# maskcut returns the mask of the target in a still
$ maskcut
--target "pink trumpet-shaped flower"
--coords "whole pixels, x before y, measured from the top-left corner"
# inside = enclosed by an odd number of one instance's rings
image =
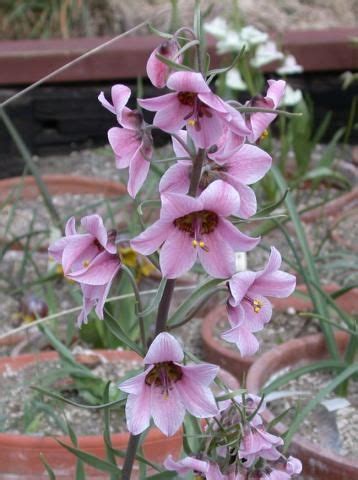
[[[184,354],[177,340],[171,335],[165,332],[159,334],[154,340],[144,358],[146,368],[144,372],[121,383],[118,387],[123,391],[129,393],[126,405],[126,416],[128,430],[134,435],[139,434],[148,428],[152,416],[156,426],[167,436],[171,436],[180,428],[187,409],[194,417],[203,418],[216,416],[218,412],[214,397],[209,387],[219,371],[217,366],[205,363],[192,365],[182,365]]]
[[[242,218],[248,218],[256,213],[257,205],[255,193],[248,185],[256,182],[262,178],[267,172],[271,166],[272,160],[270,156],[263,150],[256,146],[247,144],[238,144],[234,139],[231,131],[227,128],[213,151],[207,153],[207,157],[204,165],[200,185],[202,189],[206,187],[215,180],[221,179],[233,186],[240,195],[240,207],[237,214]],[[165,193],[170,191],[178,193],[187,193],[190,185],[190,176],[192,168],[192,162],[185,160],[179,160],[176,164],[170,167],[164,174],[160,182],[159,188],[161,193]],[[175,154],[179,157],[183,157],[187,155],[186,151],[180,143],[173,137],[173,146]],[[182,130],[177,134],[186,144],[187,138],[187,132]]]
[[[272,464],[266,466],[263,470],[255,472],[254,480],[289,480],[302,472],[302,464],[300,460],[291,456],[286,460],[282,457]]]
[[[65,232],[65,236],[53,243],[49,248],[49,253],[62,267],[65,276],[81,285],[83,296],[83,308],[78,318],[78,324],[87,323],[87,316],[90,310],[95,306],[97,315],[103,320],[103,306],[113,280],[120,269],[121,263],[116,251],[114,232],[107,232],[104,226],[102,218],[98,215],[91,215],[81,218],[81,224],[86,233],[77,233],[74,216],[67,221]]]
[[[198,257],[206,271],[212,276],[219,278],[226,278],[232,275],[235,270],[234,259],[235,250],[248,251],[255,247],[259,241],[259,238],[251,238],[240,232],[226,217],[237,213],[240,205],[240,197],[233,187],[220,179],[210,184],[197,198],[181,194],[171,193],[162,196],[162,206],[159,220],[130,242],[133,249],[145,255],[151,254],[163,244],[160,253],[160,265],[163,276],[169,278],[176,278],[189,270],[193,265]]]
[[[169,75],[172,69],[166,64],[161,61],[157,56],[157,53],[177,63],[181,64],[183,59],[181,54],[178,56],[179,49],[180,47],[176,39],[173,38],[162,43],[152,52],[148,60],[146,69],[149,78],[153,85],[158,88],[163,88],[166,84]]]
[[[208,480],[225,480],[226,476],[221,473],[218,465],[214,463],[197,459],[193,457],[186,457],[178,461],[174,460],[171,455],[164,461],[164,467],[168,470],[177,472],[180,476],[185,476],[192,471],[196,479],[197,478],[202,478]]]
[[[116,85],[112,87],[111,93],[113,105],[105,99],[103,92],[101,92],[98,98],[102,105],[117,116],[117,120],[122,128],[116,127],[111,128],[108,132],[108,136],[109,142],[115,154],[117,169],[123,169],[129,167],[128,193],[134,198],[143,184],[147,176],[150,166],[150,160],[153,154],[153,148],[151,135],[147,129],[141,113],[137,110],[131,110],[125,106],[129,99],[131,93],[129,88],[123,85]]]
[[[211,91],[203,76],[196,72],[175,72],[168,77],[167,87],[175,92],[158,97],[138,100],[141,106],[151,111],[156,111],[153,124],[160,129],[170,133],[177,132],[185,126],[197,147],[202,148],[207,148],[214,144],[219,139],[223,132],[223,127],[227,122],[233,130],[247,136],[250,132],[245,123],[242,116]]]
[[[281,256],[276,248],[271,247],[271,253],[267,264],[263,270],[257,272],[249,271],[236,273],[229,281],[229,288],[231,295],[228,302],[228,308],[229,320],[232,328],[222,334],[222,338],[231,343],[235,343],[243,356],[252,355],[258,350],[259,346],[257,339],[252,332],[256,332],[262,330],[265,324],[270,321],[272,314],[272,308],[271,304],[266,297],[270,297],[283,298],[289,296],[295,289],[296,281],[294,276],[279,270],[281,263]]]
[[[248,105],[252,107],[256,107],[272,109],[276,109],[280,102],[284,94],[286,82],[282,80],[268,80],[268,84],[269,86],[265,97],[259,96],[254,97],[249,103]],[[276,117],[278,114],[261,112],[257,112],[255,113],[249,113],[248,116],[247,123],[251,130],[251,134],[247,137],[250,142],[256,142]]]

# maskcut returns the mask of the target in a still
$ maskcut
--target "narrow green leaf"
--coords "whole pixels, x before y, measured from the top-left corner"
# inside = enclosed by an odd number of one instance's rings
[[[47,472],[50,479],[51,480],[56,480],[56,477],[54,472],[50,466],[47,462],[45,457],[43,453],[39,453],[40,459],[44,466]]]
[[[140,203],[137,208],[137,211],[139,215],[143,216],[143,207],[148,207],[146,206],[155,207],[160,207],[161,203],[161,201],[160,200],[156,200],[152,199],[154,200],[145,200]]]
[[[169,325],[173,325],[178,323],[183,320],[192,309],[199,303],[202,298],[210,293],[214,293],[217,289],[218,285],[223,281],[216,279],[211,279],[201,285],[181,303],[181,305],[169,319],[167,323]]]
[[[150,31],[152,33],[162,38],[169,39],[173,38],[173,35],[171,34],[166,33],[159,30],[154,27],[150,24],[148,24],[148,28]]]
[[[270,383],[263,388],[263,393],[266,395],[276,390],[285,385],[290,381],[297,378],[309,373],[324,370],[340,370],[346,367],[345,363],[341,361],[333,360],[322,360],[296,369],[281,376]]]
[[[39,392],[42,394],[63,402],[76,407],[85,409],[89,409],[98,410],[116,406],[120,407],[124,406],[126,402],[125,398],[113,401],[108,403],[96,405],[80,404],[64,397],[60,395],[47,390],[40,387],[34,386],[29,387]]]
[[[121,473],[122,473],[120,469],[114,465],[104,460],[86,452],[79,449],[66,444],[58,439],[56,440],[60,445],[80,459],[85,463],[101,471],[107,472],[113,475],[116,475],[118,480],[121,478]]]
[[[358,372],[358,364],[353,364],[348,367],[330,382],[326,387],[322,388],[316,396],[308,402],[308,403],[298,414],[294,420],[291,424],[288,430],[285,435],[285,449],[287,449],[294,435],[299,428],[306,417],[324,398],[327,395],[338,387],[342,383],[349,378]]]
[[[185,417],[183,425],[184,430],[183,445],[184,450],[187,455],[198,454],[201,450],[201,443],[200,438],[202,434],[199,421],[197,418],[189,414],[188,413]]]
[[[129,349],[133,350],[141,356],[143,357],[143,352],[141,348],[127,336],[119,324],[119,323],[109,316],[106,320],[106,325],[113,335],[126,345]]]
[[[153,299],[147,308],[143,310],[140,314],[143,318],[144,317],[148,315],[157,308],[161,300],[165,286],[166,286],[167,280],[166,278],[162,278],[159,285],[156,293]]]
[[[216,399],[216,401],[222,401],[234,398],[235,397],[243,394],[247,392],[247,390],[245,389],[236,389],[236,390],[228,392],[226,394],[215,397]]]

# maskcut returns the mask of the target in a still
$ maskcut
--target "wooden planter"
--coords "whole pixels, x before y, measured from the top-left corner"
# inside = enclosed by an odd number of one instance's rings
[[[261,356],[250,369],[247,378],[247,387],[249,392],[253,394],[259,393],[263,385],[274,375],[284,369],[294,369],[298,364],[315,362],[328,357],[324,336],[319,334],[289,341]],[[300,459],[303,464],[303,474],[306,480],[352,480],[358,478],[358,460],[337,455],[337,453],[322,447],[318,444],[309,441],[296,433],[290,447],[290,453]],[[339,349],[342,353],[347,345],[349,336],[342,332],[338,332],[335,337]],[[281,436],[287,431],[287,427],[280,423],[273,428]],[[263,415],[266,421],[270,422],[275,417],[268,409]]]
[[[227,347],[217,339],[214,333],[217,325],[222,319],[227,317],[227,314],[225,305],[220,305],[203,318],[201,333],[203,341],[204,355],[206,360],[217,364],[232,374],[241,381],[257,358],[255,357],[242,357],[238,349],[234,349]],[[312,305],[309,299],[304,299],[299,297],[291,296],[292,297],[282,299],[272,298],[271,301],[275,311],[286,311],[288,307],[292,307],[298,311],[310,310]],[[348,312],[353,312],[358,311],[357,297],[358,289],[354,289],[341,296],[337,301],[339,306]],[[325,288],[327,293],[331,293],[338,289],[336,285],[330,285]],[[307,291],[305,286],[298,286],[297,290],[303,292]]]

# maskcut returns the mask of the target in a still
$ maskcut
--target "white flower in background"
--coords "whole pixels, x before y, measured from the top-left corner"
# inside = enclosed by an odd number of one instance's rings
[[[280,103],[280,106],[284,106],[288,107],[297,105],[302,99],[303,98],[302,91],[299,89],[294,89],[288,84],[286,84],[286,87],[284,95]]]
[[[226,85],[230,88],[234,90],[244,91],[247,90],[247,86],[245,82],[243,80],[239,71],[235,69],[231,69],[226,73],[225,80]]]
[[[223,39],[227,36],[228,28],[226,20],[221,17],[217,17],[210,22],[204,24],[204,29],[205,31],[213,36],[218,39]]]
[[[251,65],[256,68],[259,68],[274,61],[283,60],[284,56],[283,53],[278,50],[275,42],[271,41],[264,44],[259,45],[255,53],[255,55],[251,60]]]
[[[240,52],[243,47],[248,48],[248,43],[242,40],[239,32],[232,30],[228,30],[224,38],[218,41],[217,48],[219,54],[230,52]]]
[[[297,63],[296,58],[292,55],[289,55],[285,56],[283,64],[277,69],[277,73],[281,75],[288,75],[293,74],[300,73],[303,71],[303,67]]]
[[[268,34],[260,30],[253,26],[249,25],[250,26],[246,26],[241,29],[240,34],[242,41],[246,42],[250,45],[258,45],[267,42],[269,38]]]

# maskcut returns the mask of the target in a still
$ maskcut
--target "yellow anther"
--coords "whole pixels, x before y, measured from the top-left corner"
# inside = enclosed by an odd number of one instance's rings
[[[187,123],[188,123],[188,125],[193,127],[194,125],[195,127],[196,121],[195,119],[189,119]]]
[[[63,275],[64,274],[62,266],[58,264],[57,266],[56,264],[56,273],[60,275]]]
[[[260,139],[263,140],[267,138],[269,134],[269,132],[266,128],[261,135]]]
[[[201,244],[199,243],[198,242],[198,241],[194,239],[192,242],[193,247],[196,247]]]
[[[85,267],[85,268],[89,266],[90,262],[89,260],[84,260],[83,263],[83,267]]]
[[[205,245],[204,241],[200,241],[199,244],[200,247],[203,248],[205,247]]]
[[[253,302],[253,308],[255,313],[259,313],[262,307],[263,307],[263,303],[260,301],[256,299],[254,299]]]

